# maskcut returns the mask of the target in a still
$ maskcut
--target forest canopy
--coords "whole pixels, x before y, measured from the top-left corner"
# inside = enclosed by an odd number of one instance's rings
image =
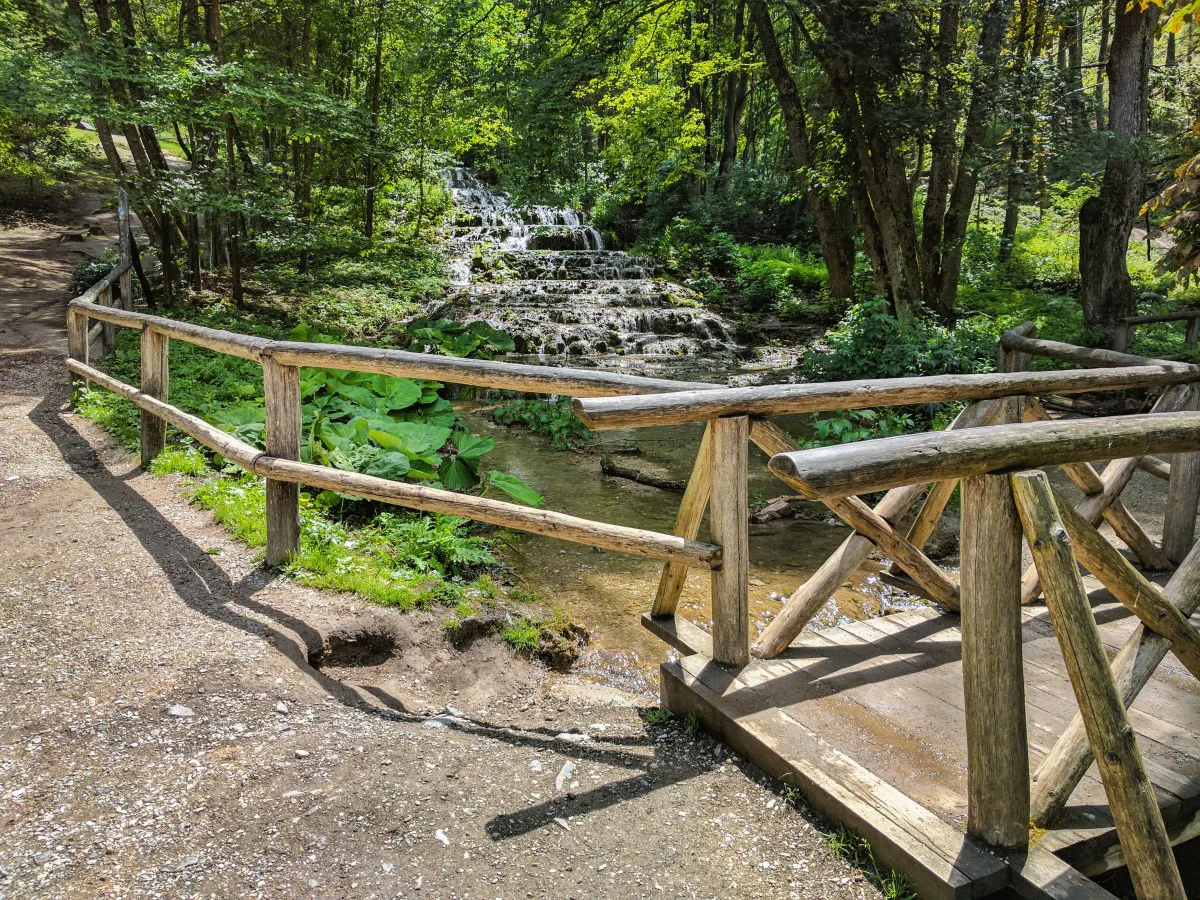
[[[1182,244],[1161,261],[1160,274],[1194,272],[1195,189],[1200,70],[1196,65],[1198,2],[1106,0],[713,0],[81,0],[0,0],[0,175],[29,182],[52,181],[78,163],[80,130],[100,144],[110,169],[126,187],[161,263],[160,297],[170,302],[214,270],[228,271],[234,300],[241,300],[243,266],[287,260],[301,275],[329,260],[406,252],[429,244],[449,209],[439,170],[453,163],[470,165],[516,197],[575,204],[617,243],[644,246],[678,262],[681,274],[703,279],[733,276],[732,247],[787,245],[823,267],[822,288],[833,303],[876,295],[902,324],[922,317],[952,324],[984,260],[998,278],[1023,266],[1022,234],[1048,222],[1071,241],[1064,279],[1029,282],[1071,294],[1082,306],[1085,337],[1099,344],[1117,341],[1115,321],[1139,308],[1126,257],[1133,225],[1182,229]],[[737,269],[739,291],[779,294],[790,272],[765,264]]]

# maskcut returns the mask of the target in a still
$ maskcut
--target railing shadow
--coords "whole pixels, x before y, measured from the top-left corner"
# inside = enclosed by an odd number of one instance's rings
[[[342,705],[388,721],[420,725],[430,718],[410,711],[400,700],[378,687],[350,685],[323,672],[309,663],[310,654],[320,649],[323,638],[318,631],[302,619],[254,597],[275,577],[261,565],[238,582],[126,481],[130,476],[117,476],[98,458],[92,445],[60,412],[64,397],[49,394],[30,412],[30,419],[58,449],[71,472],[87,483],[117,514],[168,579],[176,595],[193,610],[218,623],[271,643],[297,670]],[[673,763],[670,769],[643,770],[649,758],[630,749],[652,743],[649,738],[618,739],[592,735],[583,744],[558,740],[559,728],[517,728],[468,717],[445,717],[443,723],[457,731],[519,747],[550,750],[562,756],[611,765],[638,767],[636,776],[515,812],[498,815],[487,825],[494,840],[517,836],[566,817],[599,810],[615,803],[645,795],[712,770],[715,761]],[[236,610],[239,606],[268,620],[264,622]]]

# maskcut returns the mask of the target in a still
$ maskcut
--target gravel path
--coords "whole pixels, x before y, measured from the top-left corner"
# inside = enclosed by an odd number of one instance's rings
[[[0,580],[0,897],[628,897],[632,896],[865,898],[881,896],[862,874],[827,850],[816,819],[783,803],[774,784],[708,737],[646,724],[640,698],[546,674],[486,639],[459,654],[443,641],[436,616],[405,616],[275,578],[200,511],[185,504],[176,479],[153,479],[91,424],[64,411],[68,384],[61,367],[63,283],[71,265],[45,228],[0,231],[0,260],[30,259],[24,281],[0,281]],[[385,633],[379,654],[338,654],[337,636]],[[324,669],[309,663],[325,648]]]

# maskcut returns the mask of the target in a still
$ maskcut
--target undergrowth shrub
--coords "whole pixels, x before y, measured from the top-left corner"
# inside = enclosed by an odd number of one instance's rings
[[[998,327],[997,322],[979,317],[961,321],[953,329],[922,319],[904,327],[890,314],[886,301],[876,299],[853,305],[840,323],[826,334],[827,350],[809,352],[801,363],[801,372],[808,381],[825,381],[988,372],[994,369]]]
[[[522,399],[515,399],[504,402],[493,410],[492,417],[497,424],[508,426],[523,426],[533,433],[549,439],[555,450],[567,450],[579,445],[591,437],[591,432],[574,413],[569,398],[560,398],[552,402]]]

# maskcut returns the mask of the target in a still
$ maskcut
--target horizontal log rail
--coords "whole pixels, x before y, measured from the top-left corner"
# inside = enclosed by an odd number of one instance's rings
[[[1175,412],[1078,420],[1054,421],[992,426],[955,432],[936,432],[885,438],[779,454],[771,458],[770,469],[813,500],[879,491],[916,483],[1018,470],[1035,466],[1071,464],[1142,456],[1152,450],[1175,453],[1200,452],[1200,412]]]
[[[1127,348],[1131,342],[1134,328],[1140,325],[1180,321],[1186,321],[1185,344],[1194,345],[1200,340],[1200,310],[1194,309],[1167,313],[1136,316],[1131,316],[1118,320],[1115,342],[1118,347]]]
[[[1001,347],[1006,350],[1072,363],[1088,368],[1122,367],[1146,365],[1156,365],[1200,371],[1200,367],[1177,361],[1149,358],[1112,350],[1084,347],[1063,342],[1036,338],[1024,333],[1029,322],[1003,333],[1000,339]]]
[[[258,362],[269,359],[286,366],[331,368],[434,380],[487,388],[575,396],[606,396],[683,390],[701,390],[720,387],[699,382],[684,382],[597,371],[440,356],[409,351],[382,348],[272,340],[187,323],[145,313],[110,308],[77,298],[70,303],[68,309],[95,319],[140,330],[150,328],[177,339],[218,352]]]
[[[1170,386],[1200,380],[1200,369],[1158,363],[1133,365],[1099,371],[1076,370],[932,376],[738,388],[710,388],[703,391],[681,390],[663,394],[574,400],[574,411],[589,427],[597,430],[679,424],[737,415],[761,416],[989,399],[1037,394],[1064,394]]]
[[[354,494],[368,499],[423,511],[448,514],[594,546],[696,567],[715,569],[721,566],[721,548],[717,545],[649,531],[591,521],[561,513],[411,484],[274,457],[236,439],[195,416],[190,415],[77,360],[66,361],[70,372],[123,396],[142,409],[161,418],[248,472],[268,479]]]

